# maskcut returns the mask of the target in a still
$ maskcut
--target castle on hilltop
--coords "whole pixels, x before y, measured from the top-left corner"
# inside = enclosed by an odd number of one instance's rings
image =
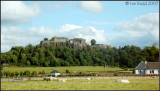
[[[46,46],[52,44],[54,44],[55,47],[64,46],[66,46],[70,48],[82,49],[83,47],[87,46],[86,40],[81,38],[67,39],[69,38],[61,37],[53,37],[52,40],[44,40],[40,42],[40,45],[42,45]]]

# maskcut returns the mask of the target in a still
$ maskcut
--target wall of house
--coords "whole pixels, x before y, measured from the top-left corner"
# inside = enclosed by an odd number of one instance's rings
[[[159,74],[158,70],[159,71],[157,68],[155,71],[154,69],[154,74]]]
[[[55,73],[55,77],[56,76],[60,75],[60,73]]]
[[[135,70],[135,74],[139,74],[138,70]]]
[[[150,74],[150,70],[145,70],[145,74]]]
[[[150,73],[150,72],[152,69],[148,70],[145,70],[145,74],[159,74],[158,70],[159,72],[159,69],[153,69],[154,71],[154,73]]]
[[[60,73],[51,73],[51,75],[55,75],[56,76],[60,75]]]
[[[135,74],[145,74],[145,70],[135,70]]]

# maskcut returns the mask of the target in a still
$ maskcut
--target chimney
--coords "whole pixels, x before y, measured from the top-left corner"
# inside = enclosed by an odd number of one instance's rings
[[[147,61],[145,61],[145,64],[147,64]]]

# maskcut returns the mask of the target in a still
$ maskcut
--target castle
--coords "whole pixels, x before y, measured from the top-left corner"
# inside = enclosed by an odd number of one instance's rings
[[[54,40],[44,40],[40,42],[40,45],[44,45],[44,46],[52,44],[56,45],[55,46],[55,47],[62,46],[66,46],[70,48],[82,49],[83,47],[87,46],[86,40],[81,38],[67,39],[69,38],[61,37],[53,37],[52,39]]]
[[[52,44],[56,47],[62,46],[66,46],[70,48],[81,49],[82,49],[86,46],[87,46],[86,40],[81,38],[67,39],[69,38],[61,37],[54,37],[50,40],[47,40],[49,39],[41,41],[40,44],[41,45],[42,45],[46,46]],[[106,48],[111,46],[100,44],[94,44],[96,45],[91,45],[91,47],[100,48]]]

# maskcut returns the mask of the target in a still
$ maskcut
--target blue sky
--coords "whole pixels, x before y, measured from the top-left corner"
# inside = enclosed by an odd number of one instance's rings
[[[141,1],[132,1],[128,3],[136,3],[137,5],[125,5],[126,1],[24,1],[12,1],[14,2],[8,1],[2,1],[1,10],[2,15],[1,20],[2,24],[1,25],[1,36],[2,34],[1,42],[2,46],[1,51],[4,52],[9,51],[12,46],[25,46],[29,44],[29,43],[35,45],[40,43],[40,41],[46,37],[50,38],[55,36],[72,38],[79,37],[86,39],[89,45],[91,39],[96,39],[97,43],[105,44],[117,47],[121,46],[130,45],[135,45],[143,48],[146,46],[150,46],[154,43],[159,44],[159,2],[153,1],[156,5],[139,5],[138,6],[137,2],[143,2]],[[149,1],[145,1],[144,3],[149,3]]]

